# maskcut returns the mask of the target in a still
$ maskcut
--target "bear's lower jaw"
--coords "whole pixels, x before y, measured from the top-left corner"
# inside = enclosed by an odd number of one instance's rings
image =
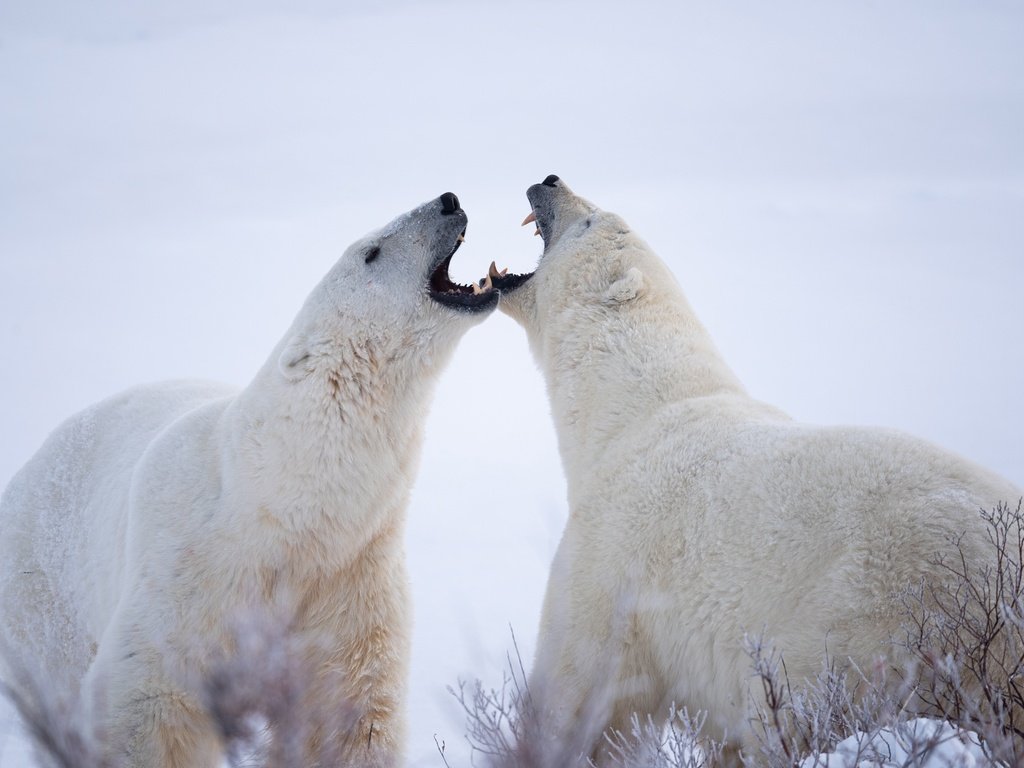
[[[474,291],[475,286],[465,286],[457,285],[454,290],[442,291],[430,290],[429,295],[435,302],[460,311],[471,312],[479,312],[488,310],[496,306],[499,294],[496,290]]]
[[[500,292],[508,293],[518,288],[532,278],[534,274],[533,272],[520,274],[514,273],[501,275],[499,278],[493,278],[492,281],[493,288]]]
[[[487,275],[478,282],[478,289],[481,293],[493,290],[504,292],[509,292],[519,287],[533,276],[533,272],[519,274],[515,273],[509,273],[507,268],[498,270],[496,263],[492,261]]]

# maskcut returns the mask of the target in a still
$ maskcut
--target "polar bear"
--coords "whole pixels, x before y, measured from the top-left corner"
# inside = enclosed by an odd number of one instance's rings
[[[568,765],[578,753],[602,761],[602,734],[612,729],[628,734],[631,713],[665,715],[671,705],[707,711],[710,736],[729,739],[732,761],[739,742],[754,748],[748,720],[751,663],[743,645],[744,633],[766,634],[784,654],[790,680],[809,679],[821,670],[824,652],[863,663],[891,650],[890,638],[898,634],[901,610],[896,593],[921,579],[938,579],[935,554],[952,552],[951,536],[962,535],[967,552],[987,552],[979,510],[1021,499],[1021,490],[993,474],[934,446],[894,431],[802,426],[775,408],[750,398],[720,356],[666,266],[618,216],[597,209],[552,175],[526,192],[544,248],[534,274],[500,274],[493,264],[482,284],[500,289],[500,308],[523,326],[546,383],[567,483],[570,515],[551,568],[529,689],[540,707],[550,765]]]
[[[0,506],[0,605],[3,611],[3,647],[25,662],[66,673],[84,706],[96,706],[95,720],[117,752],[115,762],[136,768],[216,766],[221,752],[218,736],[196,693],[182,684],[182,671],[203,678],[213,649],[231,650],[232,616],[289,606],[287,629],[314,675],[302,698],[302,710],[329,723],[336,713],[354,710],[359,720],[349,733],[310,732],[307,755],[336,754],[343,741],[343,764],[399,766],[403,750],[403,701],[409,650],[410,620],[403,548],[403,518],[418,462],[426,411],[436,379],[462,335],[496,308],[498,293],[452,283],[447,269],[468,225],[456,195],[446,192],[351,245],[308,298],[289,330],[250,384],[241,391],[200,383],[170,383],[133,389],[87,409],[61,425],[7,487]]]

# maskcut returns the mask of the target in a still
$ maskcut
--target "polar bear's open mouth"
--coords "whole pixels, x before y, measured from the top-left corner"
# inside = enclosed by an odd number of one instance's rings
[[[482,290],[512,291],[533,277],[534,272],[522,273],[509,273],[507,268],[499,270],[493,260],[486,276],[478,282]],[[535,211],[531,212],[522,223],[524,227],[527,223],[536,222]],[[542,229],[538,223],[534,234],[543,236]]]
[[[470,311],[478,311],[489,307],[496,301],[498,294],[489,286],[460,284],[451,280],[448,272],[452,258],[465,239],[465,228],[458,236],[449,253],[438,262],[429,276],[428,287],[431,298],[440,303],[458,309]]]
[[[531,196],[534,189],[547,188],[554,189],[560,180],[558,176],[552,174],[545,178],[543,182],[532,187],[527,191],[527,196],[531,203],[531,211],[522,222],[522,226],[533,223],[535,227],[534,235],[541,235],[544,245],[542,257],[549,247],[552,229],[551,210],[546,206],[539,207],[535,197]],[[495,289],[501,292],[511,292],[532,278],[535,272],[521,273],[509,273],[507,269],[498,270],[493,261],[488,273],[478,284],[484,289]]]

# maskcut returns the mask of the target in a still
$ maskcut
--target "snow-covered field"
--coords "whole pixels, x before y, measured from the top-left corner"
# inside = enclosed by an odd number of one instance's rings
[[[752,393],[812,422],[888,425],[926,436],[1024,484],[1024,299],[1024,6],[1008,1],[696,3],[522,0],[516,3],[227,0],[140,4],[125,0],[8,0],[0,5],[0,440],[0,486],[4,484],[64,416],[127,385],[166,378],[203,376],[243,385],[268,355],[308,292],[350,241],[416,204],[449,189],[459,194],[471,224],[452,271],[464,281],[482,275],[491,259],[520,272],[532,266],[541,244],[518,224],[528,210],[525,187],[555,172],[581,194],[622,215],[667,259],[723,352]],[[565,514],[564,487],[543,388],[518,327],[500,315],[468,334],[439,387],[408,523],[408,550],[416,612],[410,699],[410,763],[438,767],[434,735],[444,740],[451,765],[466,764],[458,706],[444,689],[463,675],[499,682],[512,627],[529,661],[547,569]],[[0,750],[0,766],[21,766],[24,752],[10,739]]]

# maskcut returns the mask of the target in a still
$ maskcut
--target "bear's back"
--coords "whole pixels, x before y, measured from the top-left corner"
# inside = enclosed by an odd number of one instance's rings
[[[46,660],[51,669],[68,669],[72,678],[79,678],[93,656],[93,648],[116,601],[119,579],[124,567],[124,535],[132,475],[143,452],[162,430],[186,413],[206,403],[230,396],[234,391],[222,385],[181,381],[136,387],[95,404],[68,418],[50,435],[39,450],[13,478],[0,499],[0,640],[6,653]]]

